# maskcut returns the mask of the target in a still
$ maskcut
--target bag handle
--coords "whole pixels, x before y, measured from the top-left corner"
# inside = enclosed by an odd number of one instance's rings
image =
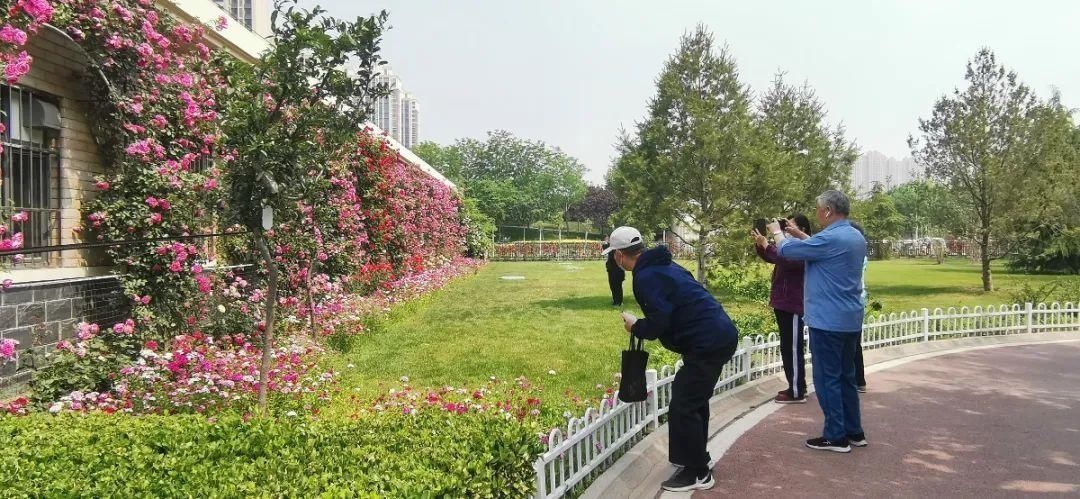
[[[635,350],[640,351],[644,349],[643,344],[644,340],[640,338],[636,338],[631,331],[630,336],[629,350],[633,351]]]

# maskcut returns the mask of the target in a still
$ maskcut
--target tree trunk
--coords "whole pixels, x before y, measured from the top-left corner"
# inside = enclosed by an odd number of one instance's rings
[[[983,288],[985,292],[993,291],[993,287],[991,271],[991,261],[989,248],[990,240],[990,235],[989,231],[984,229],[982,232],[979,244],[980,246],[982,273]]]
[[[258,230],[255,235],[257,244],[268,272],[268,281],[264,319],[265,323],[263,338],[263,345],[262,360],[260,368],[260,378],[258,400],[260,410],[265,416],[267,412],[267,400],[268,378],[271,365],[273,342],[274,317],[277,298],[277,267],[270,253],[262,230]]]
[[[699,236],[695,249],[697,260],[696,276],[698,281],[703,284],[705,283],[705,237]]]

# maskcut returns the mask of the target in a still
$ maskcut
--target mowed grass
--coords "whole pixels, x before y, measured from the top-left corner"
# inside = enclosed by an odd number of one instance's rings
[[[594,399],[599,394],[594,385],[611,383],[629,339],[615,308],[611,307],[603,262],[492,262],[474,276],[466,277],[419,301],[396,308],[383,325],[371,333],[358,337],[348,352],[331,354],[329,362],[341,375],[342,387],[365,398],[399,385],[401,376],[407,376],[414,387],[479,386],[493,376],[506,380],[524,375],[543,388],[548,398],[568,391]],[[1076,279],[1080,277],[1009,275],[999,268],[994,277],[999,291],[982,293],[978,266],[957,259],[940,265],[920,260],[897,260],[870,263],[866,283],[875,300],[882,301],[887,311],[1011,302],[1010,292],[1026,280],[1040,283],[1055,279]],[[762,310],[761,304],[721,300],[731,315]],[[673,363],[677,356],[662,350],[657,342],[647,342],[654,355],[651,366]],[[633,299],[629,274],[624,285],[626,310],[641,316]],[[503,276],[521,276],[524,280],[504,280]]]
[[[872,300],[881,302],[885,310],[893,312],[950,307],[1011,304],[1015,301],[1012,295],[1026,283],[1036,287],[1055,281],[1067,281],[1075,290],[1080,277],[1076,275],[1066,276],[1013,274],[1006,271],[1002,262],[995,262],[992,269],[992,279],[995,290],[991,292],[982,292],[981,267],[965,259],[951,259],[940,265],[928,260],[902,259],[869,263],[866,280]],[[1072,300],[1080,299],[1079,295]]]

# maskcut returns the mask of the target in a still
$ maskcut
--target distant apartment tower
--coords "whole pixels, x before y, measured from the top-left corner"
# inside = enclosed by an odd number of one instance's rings
[[[881,184],[886,190],[912,181],[922,176],[914,160],[910,157],[899,160],[887,156],[877,151],[870,151],[859,156],[853,168],[853,185],[858,196],[868,195],[875,184]]]
[[[381,66],[378,71],[377,83],[386,84],[389,89],[389,94],[375,101],[373,123],[405,147],[410,148],[419,143],[419,105],[417,99],[411,94],[405,91],[400,77],[387,66]]]
[[[270,19],[272,11],[272,0],[215,0],[215,3],[228,13],[231,17],[252,31],[264,37],[269,37],[271,33]]]
[[[419,103],[412,94],[406,92],[402,101],[402,138],[400,142],[407,148],[411,148],[419,143]]]

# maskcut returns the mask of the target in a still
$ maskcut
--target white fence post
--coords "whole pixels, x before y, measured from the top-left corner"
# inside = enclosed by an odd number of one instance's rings
[[[752,377],[752,371],[751,367],[752,357],[752,350],[753,342],[750,337],[744,337],[742,343],[744,351],[742,362],[744,371],[745,369],[744,378],[744,382],[750,382]]]
[[[656,369],[647,369],[646,376],[648,394],[647,403],[647,413],[650,417],[650,421],[649,425],[650,429],[655,431],[659,426],[659,408],[658,387],[657,385],[658,377]]]
[[[922,342],[929,342],[930,330],[929,308],[922,308],[922,329],[923,335]]]
[[[1033,316],[1034,318],[1033,309],[1033,304],[1029,302],[1025,304],[1026,322],[1026,333],[1031,334],[1033,331]]]
[[[534,464],[534,470],[536,473],[536,498],[541,499],[545,498],[547,494],[546,489],[546,465],[541,457]]]

